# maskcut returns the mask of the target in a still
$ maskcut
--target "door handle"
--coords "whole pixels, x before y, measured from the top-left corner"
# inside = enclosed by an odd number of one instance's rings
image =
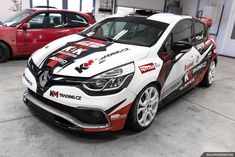
[[[194,56],[192,56],[188,59],[191,61],[195,60],[196,57]]]

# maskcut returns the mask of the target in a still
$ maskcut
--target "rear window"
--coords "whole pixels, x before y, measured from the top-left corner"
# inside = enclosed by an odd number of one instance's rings
[[[204,39],[205,39],[205,38],[207,34],[207,32],[204,24],[198,21],[195,21],[194,24],[194,37],[195,35],[194,40],[195,44],[196,43]]]

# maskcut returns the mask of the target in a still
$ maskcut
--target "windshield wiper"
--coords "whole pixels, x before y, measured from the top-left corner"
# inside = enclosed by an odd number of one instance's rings
[[[88,35],[84,33],[79,33],[77,34],[85,37],[88,37]]]
[[[101,36],[88,36],[88,37],[96,39],[108,41],[113,42],[117,41],[113,39],[113,38]]]
[[[84,33],[80,33],[78,34],[85,37],[92,38],[102,40],[113,42],[116,42],[118,40],[114,40],[114,39],[110,37],[98,36],[94,36],[92,35],[90,36]]]

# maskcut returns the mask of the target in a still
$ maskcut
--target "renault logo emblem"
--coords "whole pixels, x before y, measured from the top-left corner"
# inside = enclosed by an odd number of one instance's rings
[[[48,78],[49,71],[47,70],[43,72],[39,77],[39,82],[42,88],[43,87],[44,87],[48,81],[49,76]]]

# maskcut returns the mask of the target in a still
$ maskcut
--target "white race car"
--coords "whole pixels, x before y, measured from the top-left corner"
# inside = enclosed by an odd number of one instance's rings
[[[133,130],[140,131],[148,127],[153,121],[159,107],[195,86],[199,84],[210,86],[214,80],[215,68],[217,61],[216,45],[214,40],[209,37],[208,28],[211,24],[211,20],[207,19],[198,19],[188,16],[182,16],[165,13],[160,13],[149,16],[142,16],[135,14],[124,16],[112,16],[88,28],[79,34],[72,35],[56,40],[35,52],[29,60],[23,76],[23,82],[27,88],[23,99],[26,104],[44,118],[63,128],[88,132],[115,131],[122,129],[125,125]]]

